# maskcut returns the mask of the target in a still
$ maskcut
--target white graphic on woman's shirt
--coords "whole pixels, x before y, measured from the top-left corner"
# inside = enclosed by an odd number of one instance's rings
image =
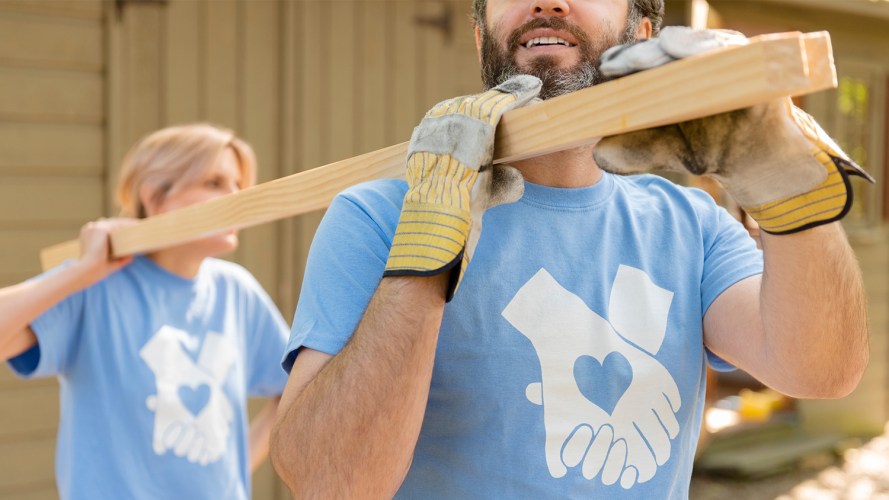
[[[195,363],[188,351],[197,351],[198,341],[185,332],[165,325],[159,330],[141,350],[140,355],[155,375],[158,393],[147,398],[146,405],[155,415],[152,444],[155,453],[161,455],[171,450],[175,456],[184,457],[190,462],[205,465],[219,460],[226,451],[233,414],[233,406],[221,388],[236,358],[236,352],[229,339],[220,334],[208,333]]]

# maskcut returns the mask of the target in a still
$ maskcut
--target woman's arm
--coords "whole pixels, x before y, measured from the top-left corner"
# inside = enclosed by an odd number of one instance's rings
[[[249,460],[251,472],[255,472],[258,467],[264,462],[268,455],[269,451],[269,439],[281,396],[270,399],[257,416],[251,421],[249,435]]]
[[[81,245],[83,255],[76,263],[41,279],[28,281],[0,289],[0,359],[7,360],[20,354],[33,346],[38,341],[30,326],[31,322],[52,307],[70,295],[90,286],[131,262],[131,257],[113,259],[109,257],[108,235],[113,228],[133,223],[127,219],[110,219],[89,223],[81,229]]]

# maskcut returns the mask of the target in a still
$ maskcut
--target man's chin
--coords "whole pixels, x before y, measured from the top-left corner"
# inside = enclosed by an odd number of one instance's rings
[[[577,57],[567,55],[563,56],[558,56],[551,54],[539,54],[537,55],[531,55],[523,60],[517,60],[517,65],[523,73],[533,75],[538,75],[548,71],[569,71],[577,67],[578,63]]]

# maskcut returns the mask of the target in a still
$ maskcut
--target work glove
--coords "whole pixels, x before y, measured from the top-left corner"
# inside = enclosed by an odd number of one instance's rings
[[[383,276],[429,276],[451,271],[446,300],[452,298],[470,261],[481,232],[482,215],[488,208],[518,200],[523,194],[524,187],[522,175],[510,166],[492,166],[495,131],[501,116],[511,109],[525,105],[537,96],[541,87],[541,81],[534,76],[518,75],[483,93],[446,100],[433,107],[414,130],[408,150],[407,171],[408,190]]]
[[[789,234],[841,219],[851,208],[852,194],[849,175],[858,175],[873,183],[873,178],[851,160],[809,115],[793,105],[789,97],[739,110],[676,124],[603,138],[594,149],[594,159],[602,169],[616,173],[635,173],[652,169],[662,169],[711,176],[717,179],[748,214],[756,220],[764,231],[774,234]],[[609,78],[614,78],[720,48],[743,45],[749,42],[741,33],[724,30],[694,30],[683,27],[666,27],[659,37],[628,45],[614,47],[603,54],[599,69]]]

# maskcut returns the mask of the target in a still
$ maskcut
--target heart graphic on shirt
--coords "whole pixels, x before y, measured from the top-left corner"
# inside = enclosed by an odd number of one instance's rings
[[[195,416],[199,415],[209,401],[211,390],[209,384],[201,384],[195,388],[185,385],[178,387],[178,395],[183,405]]]
[[[606,356],[604,362],[600,363],[596,358],[584,355],[577,358],[574,365],[574,375],[577,386],[581,393],[588,399],[610,415],[613,411],[618,402],[629,387],[632,380],[632,369],[628,361],[618,353],[614,352]]]

